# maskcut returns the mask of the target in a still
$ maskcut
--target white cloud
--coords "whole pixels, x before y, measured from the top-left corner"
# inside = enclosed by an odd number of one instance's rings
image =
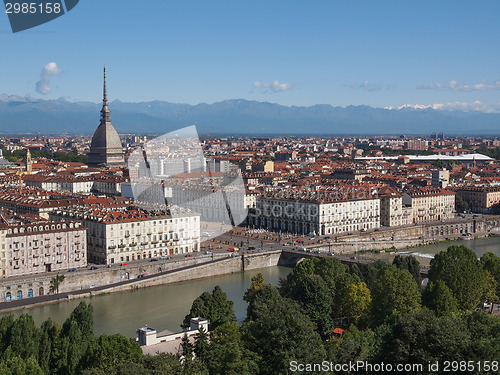
[[[36,84],[36,91],[41,94],[46,95],[50,93],[51,89],[50,85],[50,81],[51,77],[58,75],[62,72],[61,71],[55,62],[50,62],[44,66],[41,72],[41,76],[40,80]]]
[[[465,102],[436,103],[427,105],[417,104],[407,104],[400,106],[394,107],[390,106],[384,108],[389,110],[410,109],[430,109],[450,111],[457,111],[470,112],[475,111],[487,113],[500,113],[500,103],[493,105],[488,105],[483,103],[479,101],[476,101],[471,103]]]
[[[449,90],[459,92],[483,91],[492,90],[500,90],[500,79],[495,82],[491,83],[484,81],[474,84],[464,84],[463,82],[455,80],[451,80],[446,83],[432,83],[427,85],[423,85],[418,87],[420,89],[428,89],[445,90]]]
[[[380,91],[385,87],[383,87],[377,84],[372,83],[367,80],[363,81],[365,82],[359,83],[361,84],[356,83],[349,85],[350,88],[355,89],[359,89],[371,92]]]
[[[295,85],[291,83],[280,83],[279,81],[275,80],[269,83],[260,82],[258,81],[254,82],[253,87],[261,89],[262,92],[266,92],[270,90],[275,93],[292,89]]]

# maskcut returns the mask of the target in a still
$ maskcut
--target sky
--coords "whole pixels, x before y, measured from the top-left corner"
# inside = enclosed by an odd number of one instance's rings
[[[102,95],[102,68],[106,63],[109,99],[136,102],[156,100],[190,104],[211,103],[228,99],[244,99],[300,106],[327,104],[335,106],[364,105],[396,108],[406,105],[432,106],[442,109],[458,109],[500,112],[500,0],[455,1],[291,0],[176,0],[80,0],[79,4],[65,15],[38,27],[13,34],[3,9],[0,15],[0,94],[30,96],[37,98],[100,102]]]

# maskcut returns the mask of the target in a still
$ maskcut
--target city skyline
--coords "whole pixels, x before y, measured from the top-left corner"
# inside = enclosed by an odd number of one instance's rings
[[[114,1],[104,3],[88,0],[63,17],[28,31],[11,34],[6,13],[0,19],[0,32],[4,51],[9,51],[0,62],[0,94],[28,96],[41,99],[65,98],[70,101],[100,102],[100,74],[104,63],[108,66],[108,82],[113,88],[110,100],[137,102],[156,100],[190,104],[209,103],[238,98],[285,105],[310,106],[316,104],[329,104],[334,106],[365,105],[381,108],[398,108],[405,105],[430,106],[439,109],[477,110],[487,112],[500,112],[500,53],[493,47],[500,32],[500,26],[494,21],[500,5],[491,0],[473,8],[467,2],[413,3],[390,2],[382,4],[367,2],[353,3],[257,2],[247,4],[222,1],[208,4],[200,1],[190,1],[181,3],[152,1],[136,6]]]

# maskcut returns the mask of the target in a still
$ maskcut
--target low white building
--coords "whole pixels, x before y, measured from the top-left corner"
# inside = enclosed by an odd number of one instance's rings
[[[174,333],[168,330],[157,332],[156,329],[149,327],[144,327],[137,329],[137,341],[141,347],[144,346],[146,347],[155,346],[162,343],[176,342],[178,347],[180,346],[181,340],[185,335],[189,337],[196,335],[200,331],[200,327],[208,334],[209,320],[199,317],[190,319],[190,327],[180,332]]]

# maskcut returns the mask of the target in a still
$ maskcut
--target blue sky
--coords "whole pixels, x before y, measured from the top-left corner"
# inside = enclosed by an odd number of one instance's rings
[[[430,105],[444,104],[443,108],[471,108],[500,111],[500,1],[421,1],[246,0],[177,1],[161,0],[80,0],[78,6],[64,16],[28,31],[12,34],[6,13],[0,14],[0,93],[32,96],[37,98],[100,101],[102,66],[107,63],[109,100],[136,101],[163,100],[179,103],[208,103],[235,98],[298,105],[330,104],[335,106],[366,105],[377,107],[397,107],[407,104]],[[57,66],[43,83],[46,89],[36,89],[43,68],[52,61]]]

